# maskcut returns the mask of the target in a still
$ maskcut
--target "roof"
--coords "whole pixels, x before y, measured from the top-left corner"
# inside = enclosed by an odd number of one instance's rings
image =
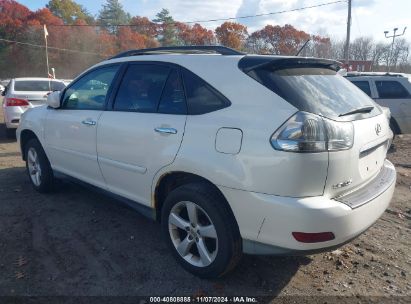
[[[17,78],[13,78],[13,80],[22,81],[55,81],[62,82],[62,80],[58,79],[52,79],[43,77],[21,77]]]

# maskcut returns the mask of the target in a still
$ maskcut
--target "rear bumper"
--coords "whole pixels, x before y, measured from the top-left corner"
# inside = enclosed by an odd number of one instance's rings
[[[394,192],[396,176],[394,167],[387,159],[380,174],[372,181],[357,191],[346,196],[344,202],[322,196],[302,198],[283,197],[237,190],[221,187],[220,188],[231,206],[239,226],[243,241],[243,251],[251,254],[279,254],[284,255],[293,254],[308,254],[337,247],[351,240],[366,230],[381,216],[388,206]],[[329,241],[314,243],[301,243],[294,239],[291,232],[304,232],[308,233],[331,232],[335,235],[335,239]],[[354,208],[350,207],[350,202],[354,196],[357,204],[360,196],[365,202]],[[378,196],[369,189],[375,189],[378,185]],[[356,193],[361,195],[355,196]]]
[[[25,112],[19,107],[5,107],[3,108],[4,112],[4,121],[8,129],[15,129],[18,127],[21,117],[21,115]]]

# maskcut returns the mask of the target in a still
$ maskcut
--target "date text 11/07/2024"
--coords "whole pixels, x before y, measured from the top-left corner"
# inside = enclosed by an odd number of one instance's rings
[[[174,296],[172,297],[150,297],[150,303],[258,303],[258,301],[255,297],[239,296],[227,297],[223,296],[219,297],[205,296],[199,296],[191,297],[187,296],[183,297]]]

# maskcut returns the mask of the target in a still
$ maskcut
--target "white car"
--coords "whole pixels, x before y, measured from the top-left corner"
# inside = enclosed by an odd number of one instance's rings
[[[58,80],[51,80],[47,78],[15,78],[10,80],[4,91],[0,94],[4,95],[2,107],[3,106],[4,121],[6,126],[6,135],[9,137],[15,137],[15,131],[19,123],[22,112],[23,113],[30,108],[36,107],[40,105],[44,105],[47,99],[47,94],[56,90],[60,91],[64,89],[65,85],[64,83]]]
[[[242,254],[303,255],[338,247],[367,230],[384,212],[392,198],[396,179],[395,167],[385,158],[392,136],[387,117],[376,103],[348,81],[336,73],[337,63],[329,60],[311,58],[247,55],[222,47],[179,47],[129,51],[95,65],[78,77],[63,91],[50,94],[47,107],[39,107],[26,112],[17,131],[18,138],[29,176],[34,188],[41,192],[50,191],[55,176],[67,176],[98,188],[120,199],[161,223],[164,238],[176,258],[184,268],[198,276],[207,278],[221,276],[234,268]]]
[[[348,73],[347,78],[365,93],[376,101],[380,105],[389,108],[391,113],[390,127],[395,134],[411,133],[411,77],[409,74],[395,73]]]

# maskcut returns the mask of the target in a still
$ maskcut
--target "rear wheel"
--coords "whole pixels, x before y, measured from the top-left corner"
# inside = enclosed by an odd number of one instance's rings
[[[165,202],[162,211],[162,232],[169,246],[179,263],[187,270],[195,275],[205,278],[214,278],[222,276],[234,268],[240,260],[242,254],[241,239],[236,222],[224,199],[220,193],[207,184],[201,183],[194,183],[181,186],[170,193]]]
[[[49,161],[40,143],[37,139],[31,139],[25,146],[26,169],[33,187],[38,191],[43,193],[51,191],[53,187],[54,179],[53,172],[50,165]]]

